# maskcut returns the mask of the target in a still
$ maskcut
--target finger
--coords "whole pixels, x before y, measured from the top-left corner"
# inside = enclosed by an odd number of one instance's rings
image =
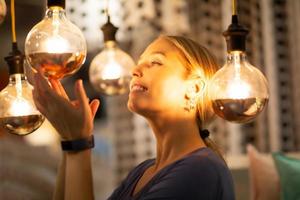
[[[47,81],[42,75],[40,71],[34,75],[35,82],[35,86],[36,86],[39,93],[39,95],[46,96],[46,97],[51,94],[53,94],[53,92],[50,86]]]
[[[68,99],[69,99],[69,98],[65,90],[60,81],[57,81],[57,84],[62,94]]]
[[[55,80],[53,79],[49,79],[49,81],[51,85],[53,90],[61,96],[62,96],[61,92]]]
[[[34,91],[33,89],[32,94],[34,102],[34,103],[36,107],[40,112],[41,113],[46,116],[46,112],[44,111],[46,111],[45,106],[47,106],[42,103],[41,104],[41,100],[38,95],[35,89]]]
[[[46,103],[47,99],[46,101],[46,96],[44,91],[41,85],[39,80],[38,79],[37,75],[36,74],[34,77],[34,93],[37,95],[35,95],[38,100],[43,102]]]
[[[101,102],[97,99],[94,99],[90,104],[90,109],[92,113],[92,118],[94,119],[95,116],[99,107],[100,103]]]
[[[83,85],[82,80],[77,80],[75,86],[75,92],[77,99],[84,110],[82,111],[87,112],[89,108],[89,106],[88,99],[85,91]]]
[[[45,97],[45,95],[39,82],[39,80],[37,80],[36,74],[34,77],[34,88],[32,92],[33,96],[34,98],[35,96],[35,100],[40,102],[42,104],[46,105],[47,101]]]
[[[54,79],[49,79],[49,81],[51,84],[53,89],[61,96],[68,100],[69,100],[69,98],[63,87],[59,81]]]

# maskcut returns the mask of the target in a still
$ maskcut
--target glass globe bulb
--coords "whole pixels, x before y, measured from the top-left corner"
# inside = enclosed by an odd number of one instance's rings
[[[35,69],[40,69],[45,76],[50,78],[59,79],[72,74],[79,70],[85,60],[87,51],[86,42],[84,37],[80,29],[70,22],[66,17],[65,11],[62,7],[56,6],[51,6],[46,12],[45,18],[31,29],[26,38],[25,45],[25,53],[28,63]]]
[[[131,69],[135,64],[132,58],[126,53],[119,48],[114,41],[107,41],[103,50],[92,60],[89,71],[90,82],[96,90],[104,94],[109,95],[116,95],[123,94],[129,91],[129,85],[131,77]]]
[[[227,57],[227,62],[213,77],[210,84],[210,95],[215,113],[222,118],[232,122],[241,123],[249,122],[257,116],[263,109],[268,101],[269,95],[267,81],[262,73],[248,62],[245,54],[241,51],[231,51]]]
[[[4,20],[7,12],[6,4],[4,0],[0,0],[0,23],[1,25]]]
[[[44,118],[36,108],[32,96],[32,86],[28,83],[26,78],[24,74],[11,74],[9,80],[9,84],[0,93],[0,125],[10,133],[23,136],[31,133],[37,129],[43,124]]]

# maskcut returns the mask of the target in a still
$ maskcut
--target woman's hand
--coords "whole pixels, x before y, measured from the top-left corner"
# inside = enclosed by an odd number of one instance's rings
[[[33,97],[35,104],[37,108],[50,122],[53,126],[58,132],[63,140],[71,140],[88,137],[92,133],[93,127],[93,120],[100,103],[99,100],[95,99],[90,104],[83,86],[82,80],[77,80],[74,87],[77,100],[73,101],[70,101],[63,87],[59,81],[51,79],[49,80],[51,87],[45,78],[39,73],[34,74],[34,84]]]

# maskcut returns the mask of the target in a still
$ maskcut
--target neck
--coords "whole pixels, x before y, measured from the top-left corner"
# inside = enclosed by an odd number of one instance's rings
[[[154,165],[155,170],[158,170],[182,157],[183,156],[201,147],[205,147],[205,144],[201,138],[199,134],[199,129],[195,120],[196,119],[186,117],[178,118],[176,115],[176,118],[171,118],[167,116],[154,116],[150,118],[152,119],[147,118],[148,121],[155,135],[157,144],[157,152],[155,166]]]

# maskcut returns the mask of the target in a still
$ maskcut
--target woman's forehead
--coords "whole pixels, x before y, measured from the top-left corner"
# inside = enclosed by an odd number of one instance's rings
[[[160,54],[164,56],[165,56],[169,55],[167,54],[178,53],[178,49],[169,41],[167,39],[160,37],[151,43],[142,54],[140,57],[141,59],[144,57],[146,57],[153,54]]]

